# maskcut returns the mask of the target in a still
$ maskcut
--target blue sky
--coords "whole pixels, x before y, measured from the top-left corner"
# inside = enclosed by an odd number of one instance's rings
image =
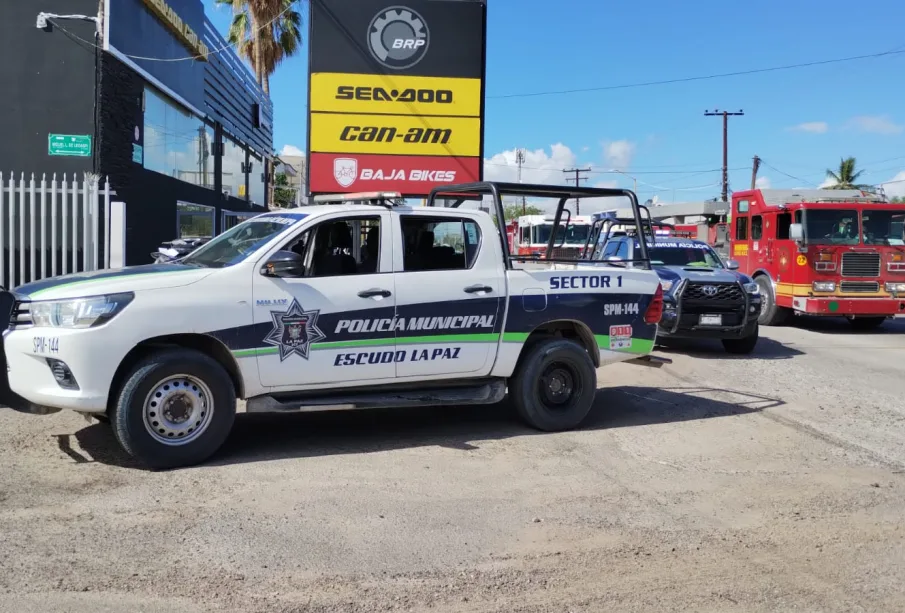
[[[643,2],[584,0],[489,0],[485,134],[485,178],[514,180],[514,148],[528,149],[524,180],[561,183],[565,166],[593,167],[588,184],[632,186],[632,179],[608,170],[617,169],[637,178],[639,197],[678,201],[710,198],[719,195],[722,119],[702,115],[705,109],[745,110],[745,117],[730,118],[729,147],[730,188],[743,190],[750,184],[751,159],[756,153],[765,161],[760,173],[762,185],[788,188],[820,185],[826,170],[845,156],[856,156],[867,183],[904,180],[886,185],[888,194],[905,194],[905,54],[798,69],[657,86],[546,96],[500,97],[513,94],[599,87],[748,70],[905,49],[905,4],[899,0],[863,0],[855,4],[838,0],[763,0],[757,3],[654,0]],[[275,113],[275,147],[305,149],[307,48],[285,63],[270,80]],[[225,33],[230,19],[229,10],[213,8],[213,0],[203,0],[213,22]],[[301,4],[307,21],[307,2]]]

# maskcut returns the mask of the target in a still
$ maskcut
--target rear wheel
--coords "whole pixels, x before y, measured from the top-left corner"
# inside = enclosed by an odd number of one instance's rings
[[[510,383],[509,394],[521,418],[532,427],[545,431],[559,431],[575,428],[587,417],[595,397],[597,384],[596,369],[587,351],[575,341],[557,338],[543,339],[527,348],[516,373]]]
[[[203,462],[216,452],[227,438],[235,419],[236,397],[232,380],[220,364],[205,354],[190,349],[176,349],[153,354],[137,364],[126,380],[116,400],[112,415],[115,435],[122,446],[129,454],[148,466],[157,469],[183,467]]]
[[[759,337],[759,326],[755,326],[753,333],[747,337],[736,339],[722,339],[722,343],[726,351],[731,354],[750,354],[756,347]]]
[[[759,325],[772,326],[781,325],[787,320],[790,314],[790,310],[784,307],[779,307],[776,303],[775,295],[772,284],[766,275],[762,275],[755,278],[760,293],[762,306],[758,319]]]
[[[853,328],[860,331],[871,330],[880,327],[886,319],[885,317],[857,317],[848,320]]]

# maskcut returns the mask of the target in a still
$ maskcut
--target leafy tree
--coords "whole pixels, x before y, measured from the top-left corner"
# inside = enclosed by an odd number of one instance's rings
[[[523,215],[539,215],[543,214],[542,209],[532,205],[527,205],[524,210],[521,204],[508,204],[504,206],[504,211],[506,222],[512,221]]]
[[[215,0],[216,4],[230,6],[233,10],[233,19],[227,37],[228,42],[236,46],[238,51],[251,63],[252,69],[264,92],[269,95],[269,78],[283,60],[297,53],[301,46],[301,14],[293,8],[296,0]]]
[[[901,197],[894,197],[889,201],[892,203],[905,203],[905,198]]]
[[[286,189],[289,185],[288,176],[284,173],[278,173],[274,178],[274,194],[272,204],[277,207],[288,208],[294,206],[296,199],[295,189]]]
[[[855,183],[865,171],[861,170],[856,172],[856,159],[852,157],[841,159],[838,170],[827,169],[826,174],[827,178],[832,179],[836,183],[827,187],[827,189],[834,189],[838,190],[843,189],[872,190],[872,186],[864,184]]]

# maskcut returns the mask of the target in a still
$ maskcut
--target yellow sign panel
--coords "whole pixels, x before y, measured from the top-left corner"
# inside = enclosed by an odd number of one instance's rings
[[[481,79],[476,79],[331,73],[312,73],[310,83],[310,103],[312,111],[388,114],[479,117],[481,108]]]
[[[346,114],[312,112],[310,118],[310,146],[312,152],[410,155],[475,157],[480,155],[481,125],[479,118],[446,117],[424,117]]]
[[[807,263],[807,257],[804,255],[798,255],[796,260],[798,265],[801,266],[805,266]]]
[[[187,24],[183,20],[164,0],[143,0],[152,12],[178,36],[181,41],[189,50],[193,51],[199,60],[206,61],[209,53],[209,49],[198,34]]]
[[[740,256],[744,256],[748,255],[748,245],[743,243],[738,243],[733,246],[733,255]]]

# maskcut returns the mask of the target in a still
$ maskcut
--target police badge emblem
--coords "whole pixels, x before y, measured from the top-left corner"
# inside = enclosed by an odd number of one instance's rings
[[[304,311],[296,299],[294,299],[286,311],[271,311],[274,327],[263,341],[278,348],[281,362],[294,354],[308,360],[311,344],[327,338],[316,325],[319,310]]]

